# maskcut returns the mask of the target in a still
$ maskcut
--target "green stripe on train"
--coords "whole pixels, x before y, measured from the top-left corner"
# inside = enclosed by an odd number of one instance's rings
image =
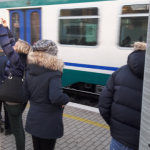
[[[65,4],[74,3],[80,3],[91,2],[106,1],[114,1],[112,0],[18,0],[1,2],[3,0],[0,0],[0,8],[6,8],[21,7],[34,6],[49,5]]]
[[[91,72],[81,71],[73,70],[65,69],[63,70],[62,85],[63,87],[79,82],[89,83],[94,84],[105,85],[107,81],[110,76],[109,74],[95,73]]]

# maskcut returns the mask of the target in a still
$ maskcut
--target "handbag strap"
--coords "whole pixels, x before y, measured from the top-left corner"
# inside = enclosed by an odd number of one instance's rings
[[[25,79],[25,75],[26,73],[25,68],[27,67],[24,66],[23,79],[22,77],[23,82]],[[11,69],[8,77],[10,79],[12,79],[12,74]]]
[[[25,68],[27,67],[24,67],[23,80],[22,78],[23,82],[25,79],[26,72]]]

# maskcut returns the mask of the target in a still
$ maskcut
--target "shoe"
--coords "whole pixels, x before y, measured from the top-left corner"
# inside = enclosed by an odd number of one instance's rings
[[[4,130],[4,128],[1,127],[0,132],[1,134]]]
[[[5,135],[11,135],[12,133],[11,129],[9,127],[7,130],[6,128]]]

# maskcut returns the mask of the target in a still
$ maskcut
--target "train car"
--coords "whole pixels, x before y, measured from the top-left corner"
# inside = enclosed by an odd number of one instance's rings
[[[146,41],[147,33],[149,5],[149,1],[137,0],[96,0],[43,0],[45,1],[37,0],[0,0],[0,17],[6,18],[13,33],[16,40],[20,39],[25,40],[32,45],[40,39],[51,39],[58,45],[59,53],[59,57],[61,57],[65,63],[62,81],[63,87],[68,87],[84,91],[87,91],[95,93],[100,93],[101,89],[106,83],[110,75],[120,67],[127,63],[127,57],[132,51],[132,44],[136,41]]]

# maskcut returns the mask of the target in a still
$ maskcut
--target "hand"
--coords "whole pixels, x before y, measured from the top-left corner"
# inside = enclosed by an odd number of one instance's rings
[[[60,109],[64,108],[64,105],[63,105],[58,108]]]
[[[6,27],[7,27],[7,21],[2,18],[3,26]]]
[[[0,24],[3,24],[3,20],[4,19],[0,18]]]

